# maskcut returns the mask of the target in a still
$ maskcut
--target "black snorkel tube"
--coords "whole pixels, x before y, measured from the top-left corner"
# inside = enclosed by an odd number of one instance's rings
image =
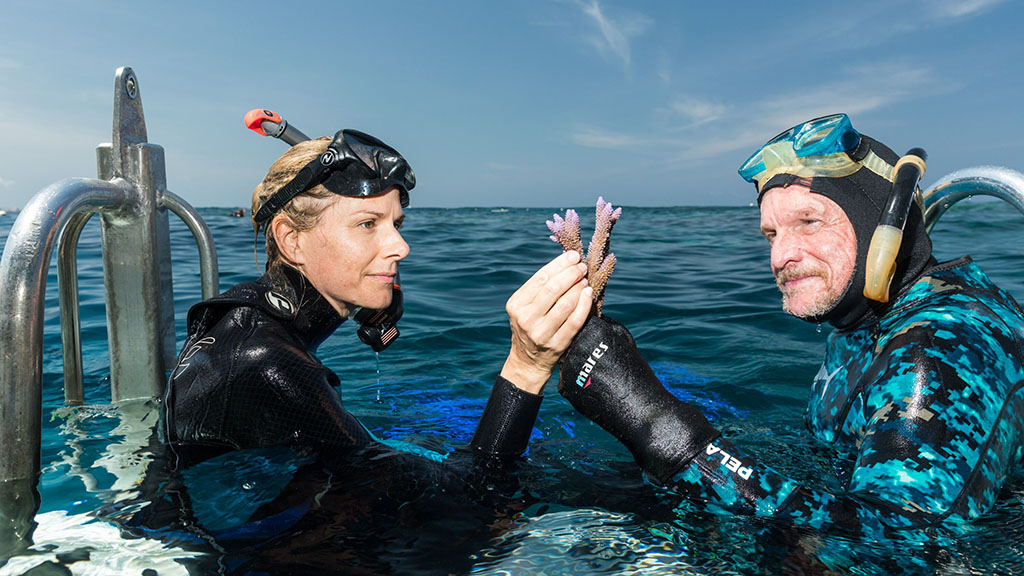
[[[900,249],[904,228],[919,181],[925,172],[927,155],[922,148],[913,148],[898,160],[893,170],[894,178],[887,205],[881,216],[879,223],[873,234],[866,259],[864,297],[882,303],[888,302],[890,286],[896,267],[896,259]]]
[[[354,320],[359,324],[357,335],[362,342],[368,345],[377,353],[385,349],[400,336],[397,323],[404,313],[404,297],[400,287],[400,277],[397,271],[392,288],[392,300],[388,307],[380,310],[364,308],[357,308],[353,315]],[[244,121],[247,127],[260,135],[274,137],[282,140],[291,146],[311,139],[303,133],[289,124],[278,114],[268,109],[253,109],[245,114]]]

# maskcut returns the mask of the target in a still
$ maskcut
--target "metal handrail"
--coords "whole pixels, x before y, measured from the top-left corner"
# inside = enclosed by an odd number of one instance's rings
[[[99,179],[75,178],[58,181],[37,193],[19,214],[8,235],[0,262],[0,351],[0,565],[6,551],[25,548],[31,541],[32,518],[40,503],[36,486],[40,467],[42,402],[43,334],[46,283],[52,254],[57,247],[66,400],[70,403],[83,403],[81,336],[76,253],[81,232],[93,214],[100,215],[110,363],[111,401],[160,396],[176,351],[167,210],[181,217],[192,233],[199,248],[203,297],[209,298],[218,292],[217,258],[211,232],[193,207],[166,189],[163,148],[148,143],[137,78],[129,67],[118,68],[115,78],[113,144],[101,144],[97,149]]]
[[[166,208],[178,216],[186,225],[192,233],[198,247],[200,262],[202,296],[204,300],[211,298],[219,293],[218,265],[217,256],[211,233],[205,222],[199,215],[194,208],[174,193],[164,189],[160,198],[160,205]]]
[[[112,181],[77,178],[63,180],[47,187],[37,194],[20,213],[9,233],[0,264],[0,310],[9,311],[0,317],[0,443],[4,454],[0,461],[0,481],[28,477],[38,473],[40,456],[43,317],[46,281],[52,252],[57,239],[77,215],[87,211],[116,211],[131,201],[133,187],[121,177]]]
[[[70,404],[84,404],[83,367],[80,334],[80,314],[78,294],[77,261],[76,254],[80,233],[93,214],[91,211],[73,215],[60,236],[58,252],[58,278],[63,358],[65,401]],[[191,232],[199,250],[201,286],[203,300],[219,294],[218,260],[209,227],[193,207],[172,192],[163,190],[158,203],[182,219]]]
[[[1024,213],[1024,174],[1008,168],[995,166],[979,166],[954,172],[943,177],[923,194],[925,229],[930,232],[940,217],[956,202],[977,195],[987,195],[1002,199],[1017,208],[1020,212]]]

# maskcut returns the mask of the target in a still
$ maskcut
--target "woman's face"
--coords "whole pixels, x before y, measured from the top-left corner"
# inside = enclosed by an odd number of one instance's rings
[[[347,316],[357,307],[377,309],[388,307],[392,298],[392,289],[399,262],[409,254],[409,247],[399,232],[404,216],[397,187],[382,195],[365,198],[338,196],[326,210],[315,227],[298,233],[296,240],[296,265],[309,281],[332,305],[343,316]]]

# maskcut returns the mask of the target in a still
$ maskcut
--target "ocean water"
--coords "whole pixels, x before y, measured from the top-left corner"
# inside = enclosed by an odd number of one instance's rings
[[[159,402],[134,402],[111,407],[98,223],[92,221],[83,233],[78,256],[87,406],[64,406],[55,269],[49,274],[45,317],[42,468],[38,525],[26,550],[0,552],[0,574],[168,574],[463,573],[486,574],[621,574],[883,573],[1024,574],[1024,478],[1014,475],[1002,490],[997,508],[957,542],[939,547],[868,541],[777,526],[767,521],[707,514],[645,482],[627,451],[613,438],[574,412],[550,383],[527,456],[519,464],[501,505],[484,511],[437,494],[406,503],[392,514],[373,510],[374,487],[351,485],[350,498],[333,498],[335,516],[312,531],[230,547],[176,524],[165,529],[126,527],[133,515],[156,507],[171,489],[146,470],[160,458],[152,443]],[[803,430],[803,410],[828,330],[784,315],[768,266],[768,244],[759,236],[757,208],[626,208],[612,238],[619,263],[608,286],[604,312],[630,328],[646,358],[673,393],[697,405],[749,454],[810,485],[842,490],[842,456],[814,443]],[[510,344],[504,302],[531,273],[561,250],[547,238],[546,219],[568,207],[537,209],[411,209],[403,230],[413,250],[401,269],[407,304],[399,341],[377,357],[346,324],[318,350],[323,362],[340,375],[345,406],[379,436],[412,442],[443,452],[466,446]],[[971,254],[998,284],[1024,298],[1024,217],[1001,202],[963,201],[944,216],[933,235],[939,260]],[[254,491],[274,489],[256,481],[292,464],[259,454],[199,473],[191,489],[219,503],[205,522],[245,514]],[[223,288],[259,275],[248,220],[229,217],[230,209],[201,209],[215,237]],[[179,345],[184,337],[184,314],[200,297],[197,254],[189,232],[172,217],[174,288]],[[16,214],[0,215],[0,244],[4,244]],[[594,221],[589,207],[571,206],[581,213],[585,237]],[[368,507],[365,517],[349,512]]]

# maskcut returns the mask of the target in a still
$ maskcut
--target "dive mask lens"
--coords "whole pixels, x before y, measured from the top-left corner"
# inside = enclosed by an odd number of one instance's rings
[[[346,195],[373,196],[384,192],[392,187],[399,187],[402,206],[408,206],[408,193],[415,185],[415,176],[410,166],[399,152],[382,141],[368,134],[354,130],[345,130],[341,134],[346,155],[359,163],[368,177],[352,183],[359,189],[346,193]]]
[[[793,140],[793,147],[798,157],[829,155],[850,150],[859,143],[859,134],[854,130],[850,121],[846,114],[838,114],[812,120],[801,126]]]
[[[846,114],[841,113],[813,119],[790,128],[770,140],[747,159],[739,169],[739,175],[748,182],[755,183],[758,177],[767,170],[764,158],[765,149],[782,142],[788,143],[797,158],[806,158],[816,156],[825,156],[852,150],[859,144],[860,138]]]

